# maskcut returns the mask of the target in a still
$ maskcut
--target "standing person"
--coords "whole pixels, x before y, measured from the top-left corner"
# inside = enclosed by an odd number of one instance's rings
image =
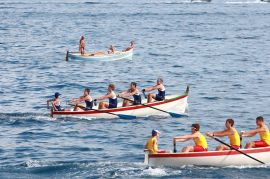
[[[82,55],[86,54],[85,53],[85,43],[84,36],[81,36],[79,43],[79,51],[81,54]]]
[[[160,132],[157,130],[153,129],[152,132],[152,137],[148,139],[147,144],[146,142],[144,149],[146,150],[144,151],[149,151],[150,154],[153,154],[158,153],[158,139]]]
[[[130,87],[131,88],[126,91],[124,91],[117,95],[120,97],[131,97],[132,95],[133,99],[132,101],[125,99],[124,98],[122,106],[124,107],[133,105],[137,105],[141,104],[141,96],[138,89],[137,88],[137,83],[133,82],[131,82]]]
[[[227,119],[225,123],[225,125],[226,129],[222,131],[208,132],[206,134],[211,137],[211,136],[216,137],[222,137],[227,136],[229,138],[230,142],[230,146],[235,147],[233,148],[239,149],[241,144],[240,137],[237,131],[233,126],[234,124],[234,120],[232,119]],[[216,147],[216,151],[229,150],[231,149],[227,146],[222,144]]]
[[[153,91],[154,90],[158,90],[158,93],[156,94],[148,94],[147,101],[149,103],[150,103],[154,100],[157,101],[161,101],[165,100],[165,86],[163,84],[163,80],[162,78],[158,78],[156,83],[157,84],[153,86],[145,89],[142,89],[143,94],[145,92]]]
[[[47,106],[48,110],[50,108],[49,105],[51,104],[53,108],[53,111],[68,111],[61,107],[61,102],[60,98],[61,94],[57,92],[56,92],[54,96],[56,98],[47,100]]]
[[[134,41],[131,41],[129,46],[124,50],[123,51],[125,52],[130,50],[134,48],[135,48],[135,44]]]
[[[90,110],[92,109],[93,105],[93,101],[91,96],[90,95],[90,90],[89,88],[85,88],[84,93],[83,91],[83,96],[80,97],[76,99],[72,99],[71,102],[76,104],[75,105],[75,106],[73,110],[75,111],[79,111],[81,109],[85,111]],[[85,102],[85,106],[81,104],[79,104],[83,101]]]
[[[177,142],[184,142],[193,139],[195,146],[187,146],[182,149],[182,152],[186,153],[189,152],[198,152],[207,151],[208,149],[208,145],[206,139],[204,135],[200,133],[200,125],[198,124],[192,124],[191,127],[191,133],[193,134],[187,135],[176,137],[174,137],[173,140],[174,146],[176,143]]]
[[[260,116],[256,118],[256,125],[259,126],[255,129],[248,132],[241,132],[240,135],[244,137],[251,137],[257,134],[261,135],[260,136],[260,140],[251,142],[248,142],[245,147],[246,149],[251,148],[266,147],[270,146],[270,134],[269,130],[267,126],[264,122],[264,118],[261,116]]]
[[[111,44],[108,50],[108,54],[114,54],[116,52],[116,48],[112,45]]]
[[[116,95],[114,91],[115,89],[115,85],[113,84],[109,84],[108,89],[108,90],[107,94],[94,100],[94,101],[99,100],[103,100],[108,98],[109,100],[109,102],[104,102],[104,101],[99,103],[99,109],[110,108],[117,108],[117,99]]]

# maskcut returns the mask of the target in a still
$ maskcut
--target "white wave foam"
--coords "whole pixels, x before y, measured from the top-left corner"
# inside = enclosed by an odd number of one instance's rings
[[[42,120],[49,121],[55,121],[56,119],[57,118],[53,118],[48,116],[34,116],[36,120],[39,120],[44,121]]]
[[[167,170],[163,168],[152,168],[150,167],[148,168],[144,170],[143,169],[142,175],[158,177],[162,177],[172,175],[172,172],[165,171]],[[178,175],[182,173],[180,170],[177,170],[173,172],[173,175],[177,174]]]
[[[269,168],[270,166],[270,164],[267,164],[263,165],[252,165],[238,166],[227,166],[223,168],[230,168],[243,169],[258,168]]]
[[[82,120],[89,120],[90,121],[95,119],[97,118],[83,116],[72,116],[72,118],[74,118]]]
[[[41,167],[49,165],[45,163],[37,160],[29,160],[25,162],[25,164],[27,168],[30,168]]]

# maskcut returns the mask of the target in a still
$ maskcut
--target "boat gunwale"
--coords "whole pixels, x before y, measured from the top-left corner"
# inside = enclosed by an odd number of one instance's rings
[[[234,150],[228,150],[226,151],[210,151],[198,152],[180,153],[164,153],[152,154],[148,154],[149,158],[176,158],[193,157],[213,157],[220,156],[237,155],[244,155]],[[254,154],[259,153],[270,152],[270,146],[268,147],[255,148],[247,149],[240,149],[240,151],[244,152],[247,154]]]
[[[104,113],[111,112],[109,113],[116,112],[127,111],[140,109],[145,108],[150,108],[147,106],[155,107],[153,106],[158,106],[164,104],[172,102],[188,97],[188,94],[184,94],[184,95],[174,97],[170,99],[167,99],[163,101],[158,101],[151,103],[142,103],[148,106],[140,105],[138,105],[123,107],[108,109],[88,110],[90,111],[54,111],[53,110],[52,115],[76,115],[95,114]]]

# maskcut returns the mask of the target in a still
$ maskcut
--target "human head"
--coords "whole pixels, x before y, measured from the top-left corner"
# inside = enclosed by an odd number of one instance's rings
[[[135,43],[133,42],[135,41],[131,41],[130,44],[131,47],[133,47]]]
[[[85,88],[84,93],[84,95],[89,95],[90,93],[90,89],[89,88]]]
[[[137,83],[135,82],[131,82],[130,87],[132,89],[136,89]]]
[[[155,129],[154,129],[152,131],[152,137],[157,136],[161,133],[157,130]]]
[[[158,85],[163,84],[163,79],[161,78],[157,78],[157,83]]]
[[[56,92],[54,96],[56,97],[54,98],[58,98],[61,94],[58,92]]]
[[[259,127],[260,126],[263,124],[264,120],[265,119],[261,116],[258,116],[256,119],[256,123]]]
[[[84,40],[84,36],[81,36],[81,40]]]
[[[197,123],[191,125],[192,129],[193,134],[194,133],[200,130],[200,125]]]
[[[114,84],[109,84],[108,89],[109,90],[113,91],[114,89],[115,91],[115,87],[116,88]]]
[[[227,128],[232,127],[233,127],[234,124],[234,120],[232,119],[227,119],[225,125]]]

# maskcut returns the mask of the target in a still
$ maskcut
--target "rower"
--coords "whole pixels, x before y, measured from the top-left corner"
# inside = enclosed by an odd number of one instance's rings
[[[145,92],[153,91],[154,90],[158,90],[158,94],[148,94],[147,101],[149,103],[150,103],[154,100],[157,101],[161,101],[165,100],[165,88],[163,84],[163,80],[162,78],[158,78],[156,83],[157,84],[153,86],[145,89],[142,89],[143,94]]]
[[[76,104],[75,105],[74,109],[72,110],[75,111],[79,111],[80,109],[85,111],[90,110],[92,109],[93,105],[93,101],[91,96],[90,95],[90,90],[89,88],[85,88],[84,93],[83,91],[83,96],[80,97],[76,99],[72,99],[71,102],[72,103]],[[85,102],[85,106],[81,104],[79,104],[83,101]]]
[[[85,53],[85,43],[84,36],[81,36],[79,44],[79,51],[81,54],[82,55],[86,54]]]
[[[230,146],[235,147],[233,148],[239,149],[241,144],[239,135],[237,131],[233,126],[234,124],[234,120],[232,119],[227,119],[225,123],[225,125],[226,129],[222,131],[208,132],[207,131],[206,135],[212,137],[210,136],[217,137],[222,137],[227,136],[229,138],[230,142]],[[216,151],[228,150],[232,149],[227,146],[222,144],[216,147]]]
[[[269,130],[267,126],[264,122],[264,118],[261,116],[260,116],[256,118],[256,125],[259,126],[255,129],[248,132],[244,132],[244,131],[240,133],[241,136],[246,137],[251,137],[257,134],[257,132],[260,136],[260,140],[258,141],[248,142],[245,147],[246,148],[251,148],[266,147],[270,146],[270,134]]]
[[[190,135],[186,135],[178,137],[174,137],[173,140],[174,146],[176,143],[177,142],[184,142],[193,139],[195,146],[188,146],[183,148],[182,151],[183,152],[185,153],[190,152],[198,152],[207,151],[208,149],[208,145],[206,139],[204,135],[200,133],[200,125],[198,124],[192,124],[191,126],[191,130],[192,134]]]
[[[134,41],[131,41],[129,47],[128,47],[124,50],[122,51],[124,52],[128,51],[134,48],[135,48],[135,44]]]
[[[137,105],[141,104],[141,96],[138,89],[137,88],[137,84],[135,82],[131,82],[130,87],[130,89],[126,91],[124,91],[119,94],[118,93],[118,97],[131,97],[132,95],[133,99],[133,102],[129,100],[125,99],[124,98],[122,106],[124,107],[133,105]]]
[[[116,48],[112,45],[110,45],[108,52],[108,54],[114,54],[116,52]]]
[[[50,106],[49,108],[50,102],[53,108],[53,111],[68,111],[68,110],[61,107],[61,103],[60,98],[61,94],[57,92],[56,92],[54,96],[54,99],[51,99],[47,100],[47,107],[49,110]]]
[[[161,133],[157,130],[153,129],[152,132],[152,137],[149,139],[148,140],[146,144],[145,145],[144,149],[146,149],[143,151],[147,151],[151,154],[159,153],[158,152],[158,138],[160,134]]]
[[[109,101],[110,102],[105,102],[103,101],[99,103],[99,109],[110,108],[117,108],[117,99],[116,95],[114,91],[115,89],[115,85],[113,84],[109,84],[108,89],[108,90],[107,94],[94,100],[94,101],[107,99],[108,97]]]

